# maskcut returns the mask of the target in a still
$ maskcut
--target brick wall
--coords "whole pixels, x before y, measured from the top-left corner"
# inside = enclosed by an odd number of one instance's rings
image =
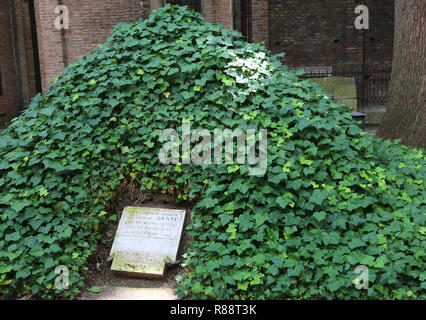
[[[107,1],[101,0],[82,1],[66,0],[36,0],[36,7],[37,25],[39,40],[40,61],[43,92],[46,91],[56,77],[62,73],[62,69],[66,66],[90,53],[98,45],[104,43],[106,39],[110,36],[113,28],[118,22],[133,22],[143,17],[144,12],[150,9],[150,0],[111,0]],[[56,29],[54,23],[57,16],[54,11],[59,4],[67,6],[69,10],[69,29],[59,30]]]
[[[370,28],[366,33],[366,54],[367,64],[377,68],[379,64],[390,68],[392,64],[392,59],[394,35],[394,0],[369,0],[365,2],[370,12]]]
[[[266,47],[269,48],[269,0],[252,0],[252,42],[264,42]]]
[[[206,19],[210,22],[217,22],[221,24],[226,29],[233,29],[233,8],[231,0],[201,0],[201,12]]]
[[[206,19],[211,22],[220,22],[225,29],[238,29],[241,27],[239,21],[233,21],[236,13],[241,20],[241,12],[235,12],[235,8],[232,0],[201,0],[201,12]],[[252,41],[257,42],[264,41],[266,46],[268,46],[268,39],[269,35],[268,24],[268,0],[252,0],[252,10],[251,14],[252,18],[251,26],[252,30]],[[245,1],[247,0],[240,0]]]
[[[57,30],[54,24],[56,16],[55,9],[58,5],[58,0],[35,0],[35,12],[37,27],[37,32],[41,75],[42,89],[44,91],[53,83],[57,76],[61,74],[65,65],[64,62],[63,49],[61,37],[61,31]]]
[[[361,65],[363,61],[363,55],[367,63],[374,67],[390,67],[392,60],[393,34],[393,0],[365,0],[370,12],[370,29],[365,31],[355,30],[354,22],[357,15],[354,11],[356,6],[363,3],[361,1],[349,0],[320,1],[316,0],[269,0],[269,47],[274,52],[286,52],[285,63],[292,67],[309,66],[332,66],[336,69]]]
[[[65,61],[66,65],[80,59],[86,55],[98,45],[103,44],[110,35],[113,28],[118,22],[133,22],[143,17],[144,13],[150,9],[150,0],[111,0],[107,1],[103,0],[79,1],[71,0],[62,0],[62,3],[69,8],[70,18],[70,26],[68,30],[64,30],[65,46],[66,53]]]

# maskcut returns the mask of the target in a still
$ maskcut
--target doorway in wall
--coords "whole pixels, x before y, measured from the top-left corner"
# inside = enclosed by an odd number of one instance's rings
[[[193,10],[197,12],[201,12],[201,1],[199,0],[168,0],[167,3],[169,3],[173,5],[188,6],[188,8]]]
[[[233,0],[233,19],[234,29],[241,32],[246,39],[247,42],[252,42],[252,0]]]
[[[31,29],[31,33],[33,57],[34,64],[35,80],[36,92],[42,92],[41,83],[40,62],[39,57],[38,42],[37,33],[36,20],[35,13],[34,0],[28,0],[30,19]]]

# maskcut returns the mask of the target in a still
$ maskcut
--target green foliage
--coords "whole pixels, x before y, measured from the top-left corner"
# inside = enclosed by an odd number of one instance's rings
[[[94,293],[100,293],[102,291],[102,287],[98,286],[92,286],[90,289],[91,292]]]
[[[346,107],[325,99],[319,85],[298,78],[296,73],[288,70],[260,44],[247,44],[239,33],[208,23],[198,14],[179,7],[168,5],[135,24],[119,24],[106,43],[90,55],[70,65],[45,95],[35,97],[30,105],[0,137],[0,293],[4,297],[30,294],[46,298],[75,296],[82,286],[88,260],[96,249],[100,226],[110,220],[105,211],[124,179],[137,179],[145,189],[163,190],[174,188],[178,200],[194,201],[190,231],[193,243],[185,256],[184,269],[179,278],[178,295],[183,298],[287,299],[326,298],[425,298],[425,159],[424,151],[374,139],[362,132]],[[190,119],[192,129],[268,129],[268,168],[263,176],[248,175],[249,165],[197,165],[193,164],[163,165],[159,163],[159,135],[163,129],[171,128],[180,131],[182,119]],[[356,290],[353,284],[355,267],[361,264],[369,266],[371,287],[367,290]],[[55,269],[59,264],[69,267],[70,290],[54,289]]]

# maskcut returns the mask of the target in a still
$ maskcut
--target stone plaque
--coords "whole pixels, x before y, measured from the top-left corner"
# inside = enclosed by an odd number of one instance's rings
[[[162,277],[166,263],[175,263],[186,213],[186,211],[182,210],[159,208],[135,207],[126,207],[123,212],[112,248],[110,254],[114,258],[112,263],[111,270],[125,274],[146,277]]]

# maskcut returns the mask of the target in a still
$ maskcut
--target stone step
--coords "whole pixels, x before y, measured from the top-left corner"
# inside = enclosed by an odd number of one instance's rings
[[[102,286],[102,291],[98,293],[88,293],[82,297],[82,300],[176,300],[177,298],[174,288],[137,288],[118,286],[107,286]]]

